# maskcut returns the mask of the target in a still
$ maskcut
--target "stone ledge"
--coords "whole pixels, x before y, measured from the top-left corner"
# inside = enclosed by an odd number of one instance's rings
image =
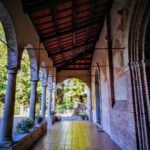
[[[30,133],[25,135],[14,144],[13,145],[11,149],[14,150],[26,150],[30,148],[40,137],[41,139],[41,137],[47,130],[47,122],[45,122],[42,124],[33,131]]]

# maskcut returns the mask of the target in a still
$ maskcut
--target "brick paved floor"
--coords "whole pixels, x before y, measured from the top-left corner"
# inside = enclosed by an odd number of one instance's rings
[[[100,131],[98,127],[94,124],[89,122],[83,121],[63,121],[59,123],[57,123],[49,130],[47,132],[32,149],[33,150],[120,150],[120,149],[109,137],[105,132],[98,132]]]

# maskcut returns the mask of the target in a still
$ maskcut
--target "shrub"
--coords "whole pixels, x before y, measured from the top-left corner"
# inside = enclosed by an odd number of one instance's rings
[[[30,131],[33,127],[34,125],[34,121],[28,118],[27,119],[23,119],[22,121],[17,124],[16,128],[16,132],[19,133],[26,133]]]
[[[84,114],[80,114],[80,117],[84,120],[88,120],[88,116],[85,112]]]
[[[51,113],[50,113],[52,116],[56,114],[56,112],[55,111],[51,111]]]
[[[43,121],[43,117],[39,115],[35,117],[36,123],[41,123]]]

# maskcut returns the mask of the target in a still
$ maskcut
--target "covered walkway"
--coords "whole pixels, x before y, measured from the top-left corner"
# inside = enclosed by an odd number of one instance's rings
[[[39,139],[33,150],[73,149],[78,150],[82,149],[89,150],[110,150],[119,149],[118,146],[123,150],[150,150],[150,70],[150,0],[57,0],[14,0],[13,3],[9,0],[0,0],[0,23],[2,27],[0,29],[0,93],[0,109],[2,120],[0,126],[0,150],[28,150]],[[76,78],[86,83],[87,96],[86,102],[87,106],[86,114],[91,122],[61,122],[54,125],[48,132],[45,117],[50,123],[55,114],[57,109],[56,105],[59,91],[57,87],[59,83],[72,78]],[[14,139],[14,127],[15,121],[14,116],[17,109],[19,114],[27,113],[28,120],[21,122],[20,129],[15,136],[22,134],[26,134],[18,139]],[[99,129],[92,123],[99,123],[105,132],[99,132]],[[23,57],[25,50],[28,57]],[[69,93],[73,97],[81,98],[80,97]],[[22,63],[26,64],[26,67],[22,67]],[[18,97],[18,93],[22,93]],[[68,110],[69,106],[65,106]],[[42,136],[46,131],[46,135]],[[117,144],[114,144],[111,139]]]
[[[32,150],[119,150],[119,148],[109,137],[105,132],[100,132],[100,129],[94,124],[89,122],[83,121],[62,121],[64,122],[57,123],[49,130],[48,130],[46,135],[35,145]]]

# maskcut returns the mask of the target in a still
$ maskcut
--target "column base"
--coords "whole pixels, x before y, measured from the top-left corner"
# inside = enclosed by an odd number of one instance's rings
[[[13,142],[11,141],[1,141],[0,144],[0,150],[12,150],[12,148]]]
[[[48,117],[46,118],[47,124],[47,129],[51,129],[52,125],[52,117]]]

